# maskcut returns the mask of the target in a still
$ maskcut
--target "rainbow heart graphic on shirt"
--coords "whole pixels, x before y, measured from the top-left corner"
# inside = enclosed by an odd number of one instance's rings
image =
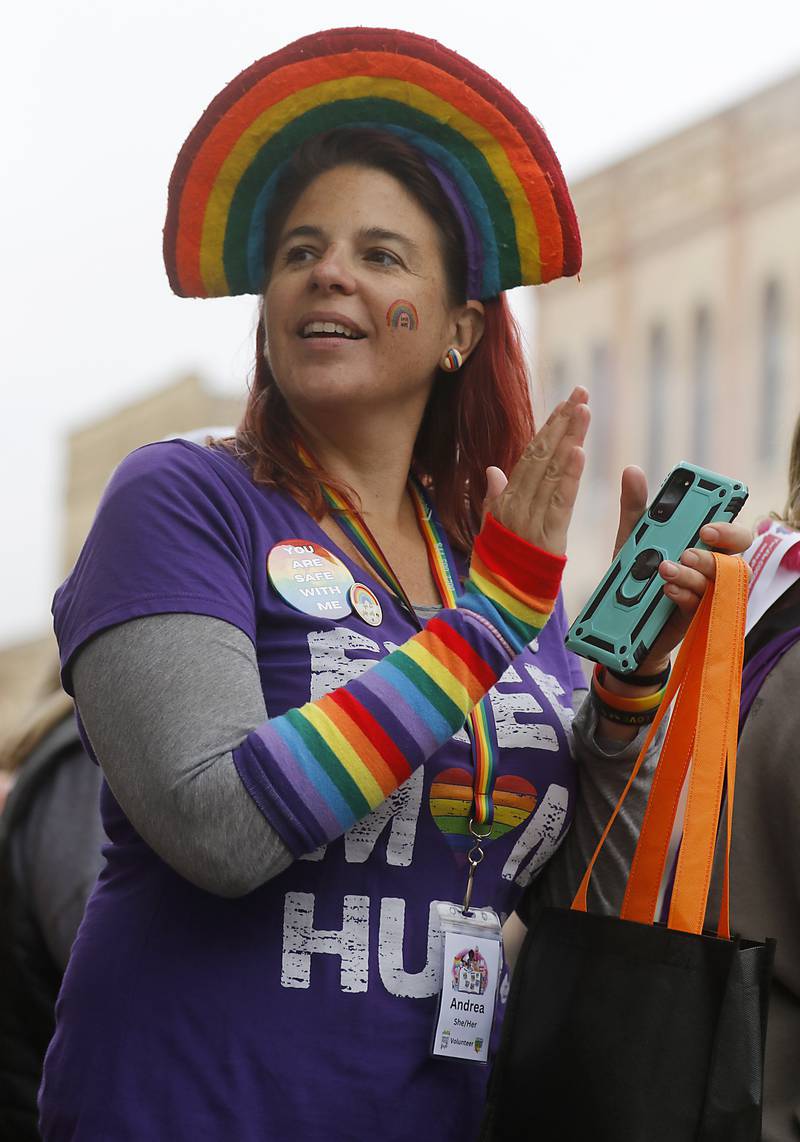
[[[429,799],[430,810],[436,824],[456,854],[466,855],[474,842],[468,828],[473,796],[473,779],[470,773],[460,768],[451,768],[442,772],[432,784]],[[538,799],[537,790],[528,780],[515,775],[504,774],[497,778],[493,792],[494,818],[491,832],[485,843],[496,840],[524,823],[533,811]]]

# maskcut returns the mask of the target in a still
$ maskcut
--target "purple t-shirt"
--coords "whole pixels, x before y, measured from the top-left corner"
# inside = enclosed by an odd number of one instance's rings
[[[465,867],[447,838],[455,819],[443,810],[460,781],[471,782],[471,749],[462,730],[378,808],[343,837],[295,862],[276,878],[241,899],[222,899],[193,886],[164,863],[138,835],[106,786],[102,798],[108,861],[81,927],[59,1001],[57,1031],[47,1059],[42,1111],[46,1140],[131,1139],[338,1142],[351,1139],[474,1138],[480,1121],[487,1067],[429,1057],[439,971],[430,901],[462,899]],[[254,642],[268,714],[276,716],[349,681],[415,633],[415,627],[383,586],[352,561],[287,494],[255,486],[245,465],[223,451],[177,441],[139,448],[120,465],[110,482],[75,570],[56,594],[54,616],[67,686],[70,659],[89,638],[111,625],[150,614],[181,611],[212,616],[235,624]],[[572,688],[585,685],[578,663],[563,647],[565,620],[561,600],[536,644],[520,655],[491,691],[500,751],[495,803],[521,807],[522,820],[489,844],[477,876],[474,901],[509,915],[525,885],[559,845],[571,817],[576,778],[567,736]],[[371,627],[355,613],[338,620],[306,614],[287,604],[269,582],[265,562],[274,544],[298,538],[324,546],[375,592],[384,613],[380,627]]]

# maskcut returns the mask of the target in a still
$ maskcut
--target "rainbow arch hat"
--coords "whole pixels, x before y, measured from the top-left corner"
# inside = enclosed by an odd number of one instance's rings
[[[404,31],[370,28],[341,28],[306,36],[249,66],[216,96],[183,144],[171,176],[164,236],[164,259],[171,287],[181,297],[214,297],[262,292],[264,238],[275,188],[286,162],[305,139],[333,128],[367,126],[393,132],[421,151],[461,219],[468,253],[468,296],[485,300],[518,285],[544,283],[580,271],[581,245],[577,220],[561,168],[542,128],[523,105],[490,75],[436,41]]]

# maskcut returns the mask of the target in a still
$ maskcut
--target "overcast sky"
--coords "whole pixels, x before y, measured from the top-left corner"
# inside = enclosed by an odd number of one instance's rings
[[[0,645],[34,635],[47,626],[50,595],[57,584],[64,433],[195,369],[217,390],[242,391],[250,362],[254,304],[251,299],[185,300],[172,297],[163,272],[160,247],[167,183],[176,152],[204,107],[224,84],[253,60],[321,27],[390,24],[437,38],[500,78],[543,123],[569,179],[581,176],[800,69],[800,3],[796,0],[762,0],[757,4],[673,0],[668,4],[613,0],[594,2],[494,0],[488,5],[412,0],[385,17],[373,1],[272,3],[267,0],[138,0],[130,5],[113,0],[30,0],[7,11],[0,54],[4,115],[0,277],[2,293],[2,536]]]

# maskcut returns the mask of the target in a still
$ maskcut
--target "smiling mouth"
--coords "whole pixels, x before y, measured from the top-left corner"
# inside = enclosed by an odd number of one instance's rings
[[[365,338],[364,334],[342,324],[331,322],[314,321],[305,325],[300,332],[301,339],[334,338],[343,338],[351,340],[361,340]]]

